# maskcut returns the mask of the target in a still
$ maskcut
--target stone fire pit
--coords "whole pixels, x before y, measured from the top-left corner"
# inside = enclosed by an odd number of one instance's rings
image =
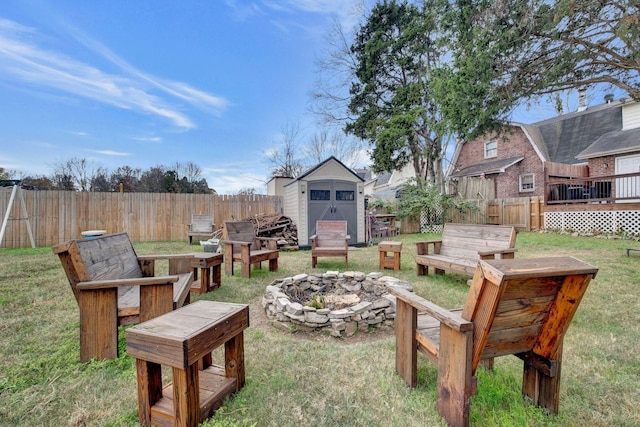
[[[262,303],[268,317],[278,325],[290,331],[324,331],[335,337],[351,336],[358,331],[367,331],[385,326],[393,326],[395,315],[395,297],[388,293],[387,285],[401,286],[412,291],[411,286],[405,281],[376,272],[367,274],[353,271],[341,273],[333,270],[323,274],[303,274],[276,280],[266,288]]]

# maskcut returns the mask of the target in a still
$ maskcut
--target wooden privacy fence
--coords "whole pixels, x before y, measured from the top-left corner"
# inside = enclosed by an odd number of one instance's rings
[[[544,201],[542,197],[525,197],[523,198],[511,198],[487,200],[470,200],[479,207],[478,212],[462,213],[454,209],[447,210],[445,214],[446,222],[462,223],[508,225],[513,226],[522,231],[541,230],[544,226],[543,218],[544,206]]]
[[[187,230],[192,214],[214,214],[215,229],[220,228],[223,221],[249,218],[255,215],[282,213],[283,197],[260,195],[219,195],[158,193],[113,193],[22,190],[27,214],[37,247],[53,246],[73,238],[80,238],[82,231],[100,229],[108,233],[127,232],[132,241],[166,241],[187,240]],[[31,247],[21,204],[14,201],[3,240],[0,244],[0,248],[12,248]],[[0,214],[4,215],[9,204],[11,188],[0,188]]]

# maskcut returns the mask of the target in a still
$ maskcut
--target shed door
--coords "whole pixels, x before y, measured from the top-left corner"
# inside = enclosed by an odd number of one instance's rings
[[[346,181],[329,180],[313,181],[308,182],[309,237],[315,234],[316,220],[347,220],[347,232],[351,237],[351,242],[357,242],[357,216],[356,183]]]

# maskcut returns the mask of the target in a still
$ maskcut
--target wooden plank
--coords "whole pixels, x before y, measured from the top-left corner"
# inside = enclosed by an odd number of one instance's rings
[[[397,301],[395,324],[396,350],[396,370],[402,379],[403,378],[409,387],[415,387],[417,384],[417,350],[416,343],[417,311],[407,302],[399,298]]]
[[[117,315],[117,288],[92,290],[79,292],[80,324],[80,362],[88,362],[94,357],[101,359],[116,359],[118,354]]]
[[[471,400],[471,396],[474,392],[471,367],[473,332],[461,332],[450,329],[446,325],[442,325],[440,333],[441,342],[438,369],[438,375],[437,400],[436,407],[438,411],[451,426],[469,426],[469,412]]]
[[[565,279],[552,306],[549,311],[549,315],[544,324],[533,351],[543,357],[553,358],[556,354],[561,344],[561,340],[564,335],[591,280],[591,275],[568,275]]]

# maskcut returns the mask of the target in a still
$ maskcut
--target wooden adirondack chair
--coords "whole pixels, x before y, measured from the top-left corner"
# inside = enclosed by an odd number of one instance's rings
[[[207,215],[195,214],[192,215],[191,224],[188,225],[188,236],[189,244],[192,244],[193,237],[204,237],[205,239],[209,239],[213,238],[214,234],[214,224],[213,215]]]
[[[193,254],[137,256],[126,233],[118,233],[94,238],[73,240],[54,246],[53,250],[59,257],[72,289],[80,310],[80,361],[85,362],[95,357],[101,359],[115,359],[118,355],[118,326],[145,321],[180,307],[189,300],[189,293],[193,277],[190,270]],[[169,275],[154,277],[155,259],[169,259]]]
[[[223,231],[224,255],[225,271],[227,275],[234,275],[234,262],[241,262],[241,274],[243,278],[251,278],[251,264],[260,269],[262,261],[269,261],[269,271],[277,271],[279,252],[277,248],[277,239],[256,236],[252,221],[225,221]],[[263,241],[267,243],[266,249],[261,246]]]
[[[371,213],[368,216],[369,240],[369,244],[373,245],[379,241],[384,237],[388,237],[392,234],[388,225],[376,219],[375,215]]]
[[[320,220],[316,222],[316,233],[310,237],[312,245],[312,268],[316,267],[318,257],[345,257],[345,268],[348,268],[348,244],[350,237],[347,233],[347,221],[340,221]]]
[[[396,370],[409,386],[416,387],[416,363],[418,350],[438,367],[437,409],[451,426],[468,426],[471,395],[475,394],[477,382],[475,372],[481,361],[487,367],[492,367],[494,357],[513,354],[524,361],[524,370],[522,392],[533,403],[553,413],[558,413],[563,338],[592,277],[599,269],[572,257],[552,257],[546,258],[514,259],[479,261],[464,308],[460,311],[446,310],[406,290],[395,287],[389,291],[397,297],[396,330]]]

